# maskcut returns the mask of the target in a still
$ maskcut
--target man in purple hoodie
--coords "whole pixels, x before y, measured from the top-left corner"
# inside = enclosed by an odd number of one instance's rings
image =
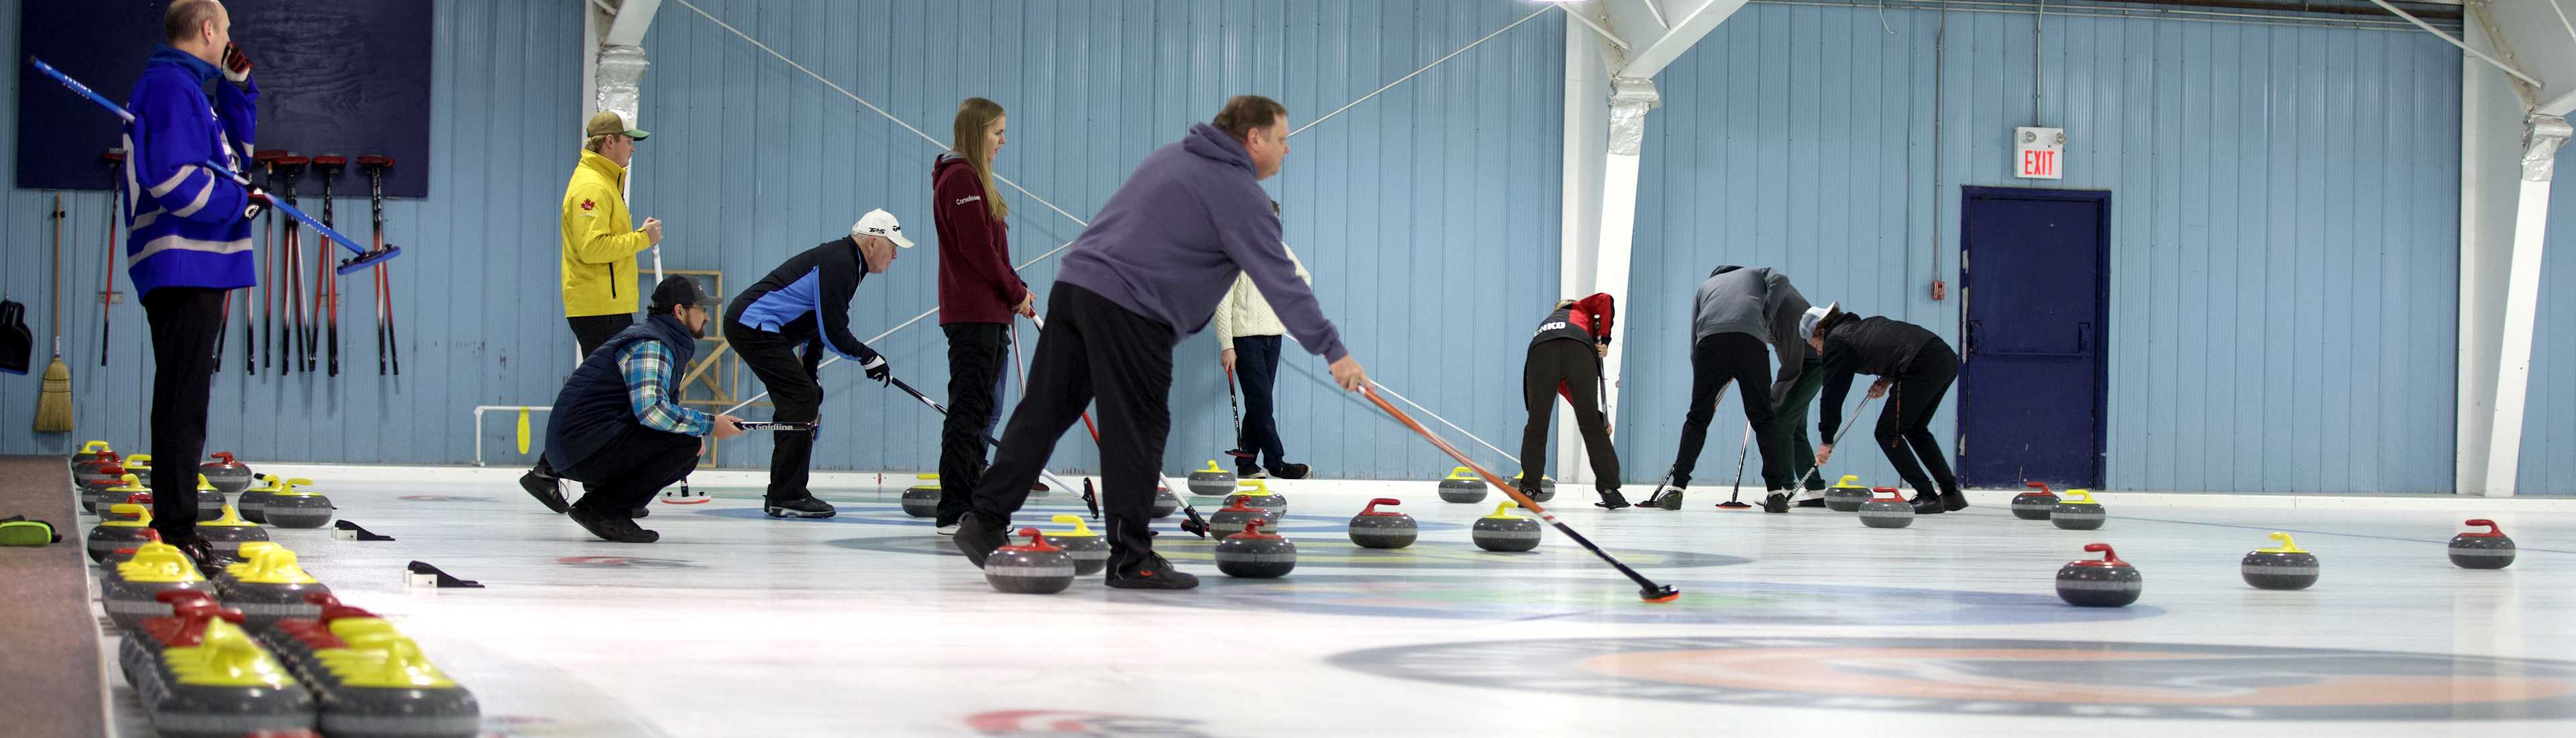
[[[1329,360],[1335,382],[1350,391],[1367,381],[1282,247],[1282,227],[1258,181],[1277,174],[1288,149],[1284,106],[1262,96],[1238,96],[1211,123],[1193,125],[1185,139],[1150,153],[1066,254],[1047,306],[1055,321],[1040,338],[1022,402],[1010,417],[994,462],[975,488],[971,509],[960,522],[955,544],[976,566],[1006,541],[1008,516],[1021,507],[1055,443],[1096,396],[1099,404],[1105,507],[1111,551],[1105,583],[1121,589],[1188,589],[1198,581],[1153,553],[1147,525],[1170,421],[1168,403],[1174,345],[1205,326],[1238,274],[1249,275],[1302,347]]]

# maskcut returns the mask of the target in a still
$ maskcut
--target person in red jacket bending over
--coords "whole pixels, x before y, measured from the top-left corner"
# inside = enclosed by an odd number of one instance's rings
[[[933,213],[939,248],[938,290],[941,326],[948,340],[950,410],[943,425],[939,469],[942,493],[933,521],[938,533],[953,535],[986,466],[986,438],[996,421],[1011,315],[1035,316],[1033,293],[1012,269],[1008,244],[1007,205],[994,185],[992,162],[1005,144],[1006,113],[998,103],[979,97],[962,101],[952,121],[953,149],[937,158],[933,172]]]
[[[1520,484],[1525,495],[1534,494],[1546,470],[1548,435],[1556,395],[1565,396],[1571,405],[1596,479],[1595,486],[1602,500],[1595,505],[1613,510],[1630,506],[1619,491],[1620,469],[1601,396],[1601,360],[1609,346],[1614,314],[1614,297],[1597,292],[1579,300],[1560,301],[1535,332],[1524,364],[1524,398],[1529,417],[1522,439]]]

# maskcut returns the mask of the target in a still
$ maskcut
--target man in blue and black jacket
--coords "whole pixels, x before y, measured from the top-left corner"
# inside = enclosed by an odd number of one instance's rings
[[[892,371],[883,357],[849,333],[848,306],[857,286],[871,273],[882,273],[896,259],[896,249],[913,247],[890,212],[872,209],[853,225],[850,235],[809,249],[787,260],[735,299],[724,322],[724,336],[743,362],[764,384],[774,405],[774,421],[808,423],[817,419],[823,392],[815,376],[826,351],[860,363],[869,379],[890,383]],[[773,517],[829,518],[837,509],[813,497],[807,486],[814,430],[783,430],[775,433],[770,482],[765,493],[764,512]]]
[[[197,534],[196,463],[203,450],[217,338],[221,335],[224,302],[229,290],[254,285],[256,266],[250,239],[252,220],[268,204],[267,195],[211,168],[211,161],[236,172],[249,157],[255,127],[257,88],[250,80],[251,62],[229,39],[231,23],[223,6],[211,0],[178,0],[165,10],[165,43],[155,50],[126,105],[133,115],[122,142],[130,153],[120,174],[129,232],[125,262],[150,326],[154,362],[149,445],[158,456],[172,461],[156,467],[151,486],[156,492],[152,523],[165,540],[205,563],[212,550]],[[211,101],[204,89],[220,78]]]

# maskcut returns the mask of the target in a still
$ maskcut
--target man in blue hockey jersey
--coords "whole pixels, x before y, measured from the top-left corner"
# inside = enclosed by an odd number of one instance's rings
[[[868,212],[853,225],[849,236],[821,244],[793,256],[731,301],[723,328],[727,342],[768,389],[778,422],[815,422],[823,394],[815,375],[826,351],[860,363],[868,379],[890,383],[892,372],[884,357],[851,335],[848,324],[849,301],[866,275],[884,272],[896,258],[896,249],[913,247],[894,216],[881,209]],[[772,517],[829,518],[837,509],[813,497],[807,486],[814,430],[784,430],[774,434],[770,481],[765,494],[764,511]]]
[[[168,462],[155,468],[151,487],[156,491],[152,523],[165,540],[205,564],[212,550],[197,534],[196,463],[202,457],[217,340],[227,291],[254,285],[256,268],[250,240],[251,219],[269,204],[265,194],[208,167],[214,161],[237,171],[248,160],[255,126],[257,89],[250,79],[251,61],[231,42],[228,12],[214,0],[175,0],[164,13],[165,44],[157,47],[126,105],[133,115],[122,142],[129,153],[121,175],[129,236],[124,260],[149,322],[154,359],[149,433],[151,450]],[[211,101],[204,89],[215,82]]]

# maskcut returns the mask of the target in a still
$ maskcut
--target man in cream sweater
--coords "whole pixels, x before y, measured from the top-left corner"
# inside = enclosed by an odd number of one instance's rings
[[[1236,449],[1228,453],[1236,457],[1239,478],[1254,479],[1274,476],[1284,479],[1302,479],[1309,475],[1308,465],[1284,461],[1284,445],[1277,431],[1273,406],[1273,393],[1285,326],[1248,276],[1239,276],[1223,300],[1218,303],[1210,323],[1221,349],[1220,363],[1238,380],[1242,390],[1243,410]],[[1282,245],[1296,269],[1295,276],[1311,285],[1312,277],[1295,254]],[[1279,204],[1272,202],[1275,214]]]

